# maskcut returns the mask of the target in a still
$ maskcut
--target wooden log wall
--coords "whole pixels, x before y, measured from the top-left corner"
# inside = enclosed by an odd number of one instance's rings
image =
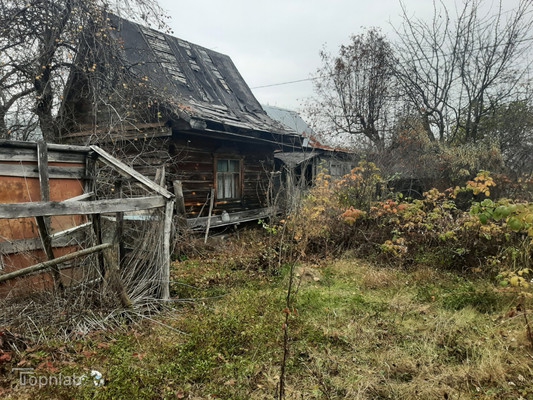
[[[180,181],[183,195],[186,213],[188,218],[204,217],[208,215],[210,190],[215,186],[215,157],[242,160],[242,197],[237,200],[215,201],[212,215],[219,215],[225,210],[230,213],[264,208],[268,206],[266,193],[274,166],[273,147],[266,144],[235,142],[209,136],[193,135],[175,131],[172,137],[147,138],[143,143],[143,138],[103,145],[109,151],[122,156],[133,168],[151,179],[155,179],[157,170],[165,167],[166,173],[165,185],[170,191],[174,190],[174,181]]]
[[[214,204],[213,215],[220,215],[224,210],[230,213],[263,208],[268,206],[266,202],[266,193],[274,163],[273,158],[273,148],[269,146],[238,142],[228,146],[229,141],[183,135],[176,135],[170,145],[171,164],[168,169],[171,178],[181,181],[187,215],[188,218],[207,216],[208,211],[210,190],[215,187],[216,167],[216,159],[237,159],[242,160],[242,189],[241,198],[236,200],[224,200],[216,199]]]

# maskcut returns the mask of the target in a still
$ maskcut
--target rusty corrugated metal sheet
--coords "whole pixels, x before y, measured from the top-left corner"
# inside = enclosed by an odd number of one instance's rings
[[[4,176],[0,174],[0,203],[15,203],[41,201],[39,179],[35,177]],[[37,226],[34,218],[19,218],[17,219],[0,219],[0,242],[5,241],[11,242],[20,239],[39,238]],[[30,250],[13,254],[1,254],[0,266],[4,272],[8,272],[29,266],[46,260],[46,256],[43,250]],[[13,281],[0,284],[0,296],[4,296],[41,288],[50,287],[51,279],[49,273],[44,273]],[[49,179],[50,200],[59,201],[74,197],[83,193],[82,181],[75,179],[53,179]],[[61,231],[81,224],[86,221],[86,217],[78,215],[52,217],[50,221],[51,233]],[[54,256],[57,257],[76,250],[79,246],[68,246],[53,249]],[[85,167],[81,163],[54,163],[50,162],[48,166],[68,167],[72,166],[79,167]],[[37,162],[9,161],[0,160],[0,164],[11,165],[16,164],[37,165]],[[71,274],[68,270],[63,273],[63,278],[67,280]]]

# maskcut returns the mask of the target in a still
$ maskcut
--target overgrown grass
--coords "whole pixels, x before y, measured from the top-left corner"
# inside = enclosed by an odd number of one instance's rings
[[[516,303],[512,295],[494,290],[492,283],[420,267],[411,271],[378,268],[348,256],[316,265],[302,264],[297,267],[295,307],[290,310],[290,355],[287,367],[287,398],[300,399],[533,399],[532,352],[527,346],[523,321],[519,314],[507,313]],[[192,300],[174,303],[170,310],[141,323],[125,323],[122,328],[111,332],[95,332],[68,343],[42,343],[14,355],[11,361],[0,365],[0,394],[1,398],[114,399],[258,399],[275,398],[280,369],[284,300],[288,266],[274,275],[231,260],[225,255],[210,255],[174,263],[172,291],[174,295]],[[93,386],[90,380],[80,386],[47,386],[40,389],[17,386],[17,375],[9,371],[16,366],[37,368],[36,374],[87,374],[94,369],[102,372],[106,382],[104,386]]]

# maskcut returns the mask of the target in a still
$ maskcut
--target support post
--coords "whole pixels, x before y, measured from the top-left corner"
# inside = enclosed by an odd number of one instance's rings
[[[187,227],[186,214],[183,191],[182,182],[176,179],[173,183],[174,192],[176,204],[176,211],[178,227],[180,229]]]
[[[103,251],[104,266],[103,283],[104,281],[103,292],[105,293],[108,286],[111,290],[111,292],[116,294],[122,306],[126,308],[131,308],[132,304],[120,277],[120,247],[118,241],[118,213],[117,215],[117,221],[115,224],[114,229],[108,230],[102,232],[103,240],[106,242],[110,242],[110,246]]]
[[[96,158],[91,154],[87,154],[86,159],[85,170],[86,180],[84,185],[85,193],[96,193]],[[92,227],[94,235],[94,244],[98,245],[102,245],[102,223],[100,214],[91,214],[86,217],[92,222]],[[99,252],[96,257],[97,268],[102,278],[105,273],[105,269],[103,253]],[[97,200],[96,194],[94,199]]]
[[[121,269],[123,260],[125,256],[125,249],[123,236],[124,228],[124,212],[116,212],[116,225],[115,236],[114,240],[118,245],[118,253],[117,257],[119,270]],[[115,182],[115,194],[116,198],[122,198],[122,182],[120,179]]]
[[[39,176],[41,202],[46,202],[50,201],[49,194],[49,180],[47,144],[43,141],[39,141],[37,144],[37,156]],[[35,217],[40,239],[41,237],[42,246],[48,260],[52,260],[56,257],[54,257],[50,234],[50,217],[40,216]],[[59,270],[57,266],[52,266],[52,274],[54,281],[54,286],[63,291],[63,286]]]
[[[215,190],[214,188],[211,188],[210,195],[210,203],[208,217],[206,230],[204,240],[204,244],[207,243],[211,222],[212,213],[214,204]]]
[[[170,296],[169,286],[170,280],[170,247],[171,239],[172,221],[174,205],[174,201],[168,201],[166,205],[165,210],[163,228],[163,244],[162,242],[163,250],[162,254],[163,260],[162,259],[161,290],[161,298],[164,300],[168,300]]]

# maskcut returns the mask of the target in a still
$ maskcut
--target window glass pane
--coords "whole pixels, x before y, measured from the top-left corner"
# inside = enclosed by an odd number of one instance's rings
[[[234,192],[234,187],[232,177],[229,173],[224,176],[224,198],[233,198],[235,197]]]
[[[240,160],[233,160],[227,159],[225,160],[217,160],[216,183],[216,195],[217,199],[235,199],[239,198],[241,194],[240,191],[241,180],[240,173]]]
[[[234,189],[233,196],[235,198],[240,197],[239,189],[240,187],[240,178],[239,174],[233,174],[233,191]]]
[[[217,172],[227,172],[228,170],[228,160],[218,160],[217,163]]]
[[[229,160],[230,166],[229,171],[234,172],[239,172],[239,160]]]
[[[331,164],[330,169],[330,175],[334,177],[337,177],[342,175],[342,169],[341,165],[337,164]]]
[[[217,198],[222,199],[224,198],[224,185],[223,174],[217,174],[217,189],[216,187]]]

